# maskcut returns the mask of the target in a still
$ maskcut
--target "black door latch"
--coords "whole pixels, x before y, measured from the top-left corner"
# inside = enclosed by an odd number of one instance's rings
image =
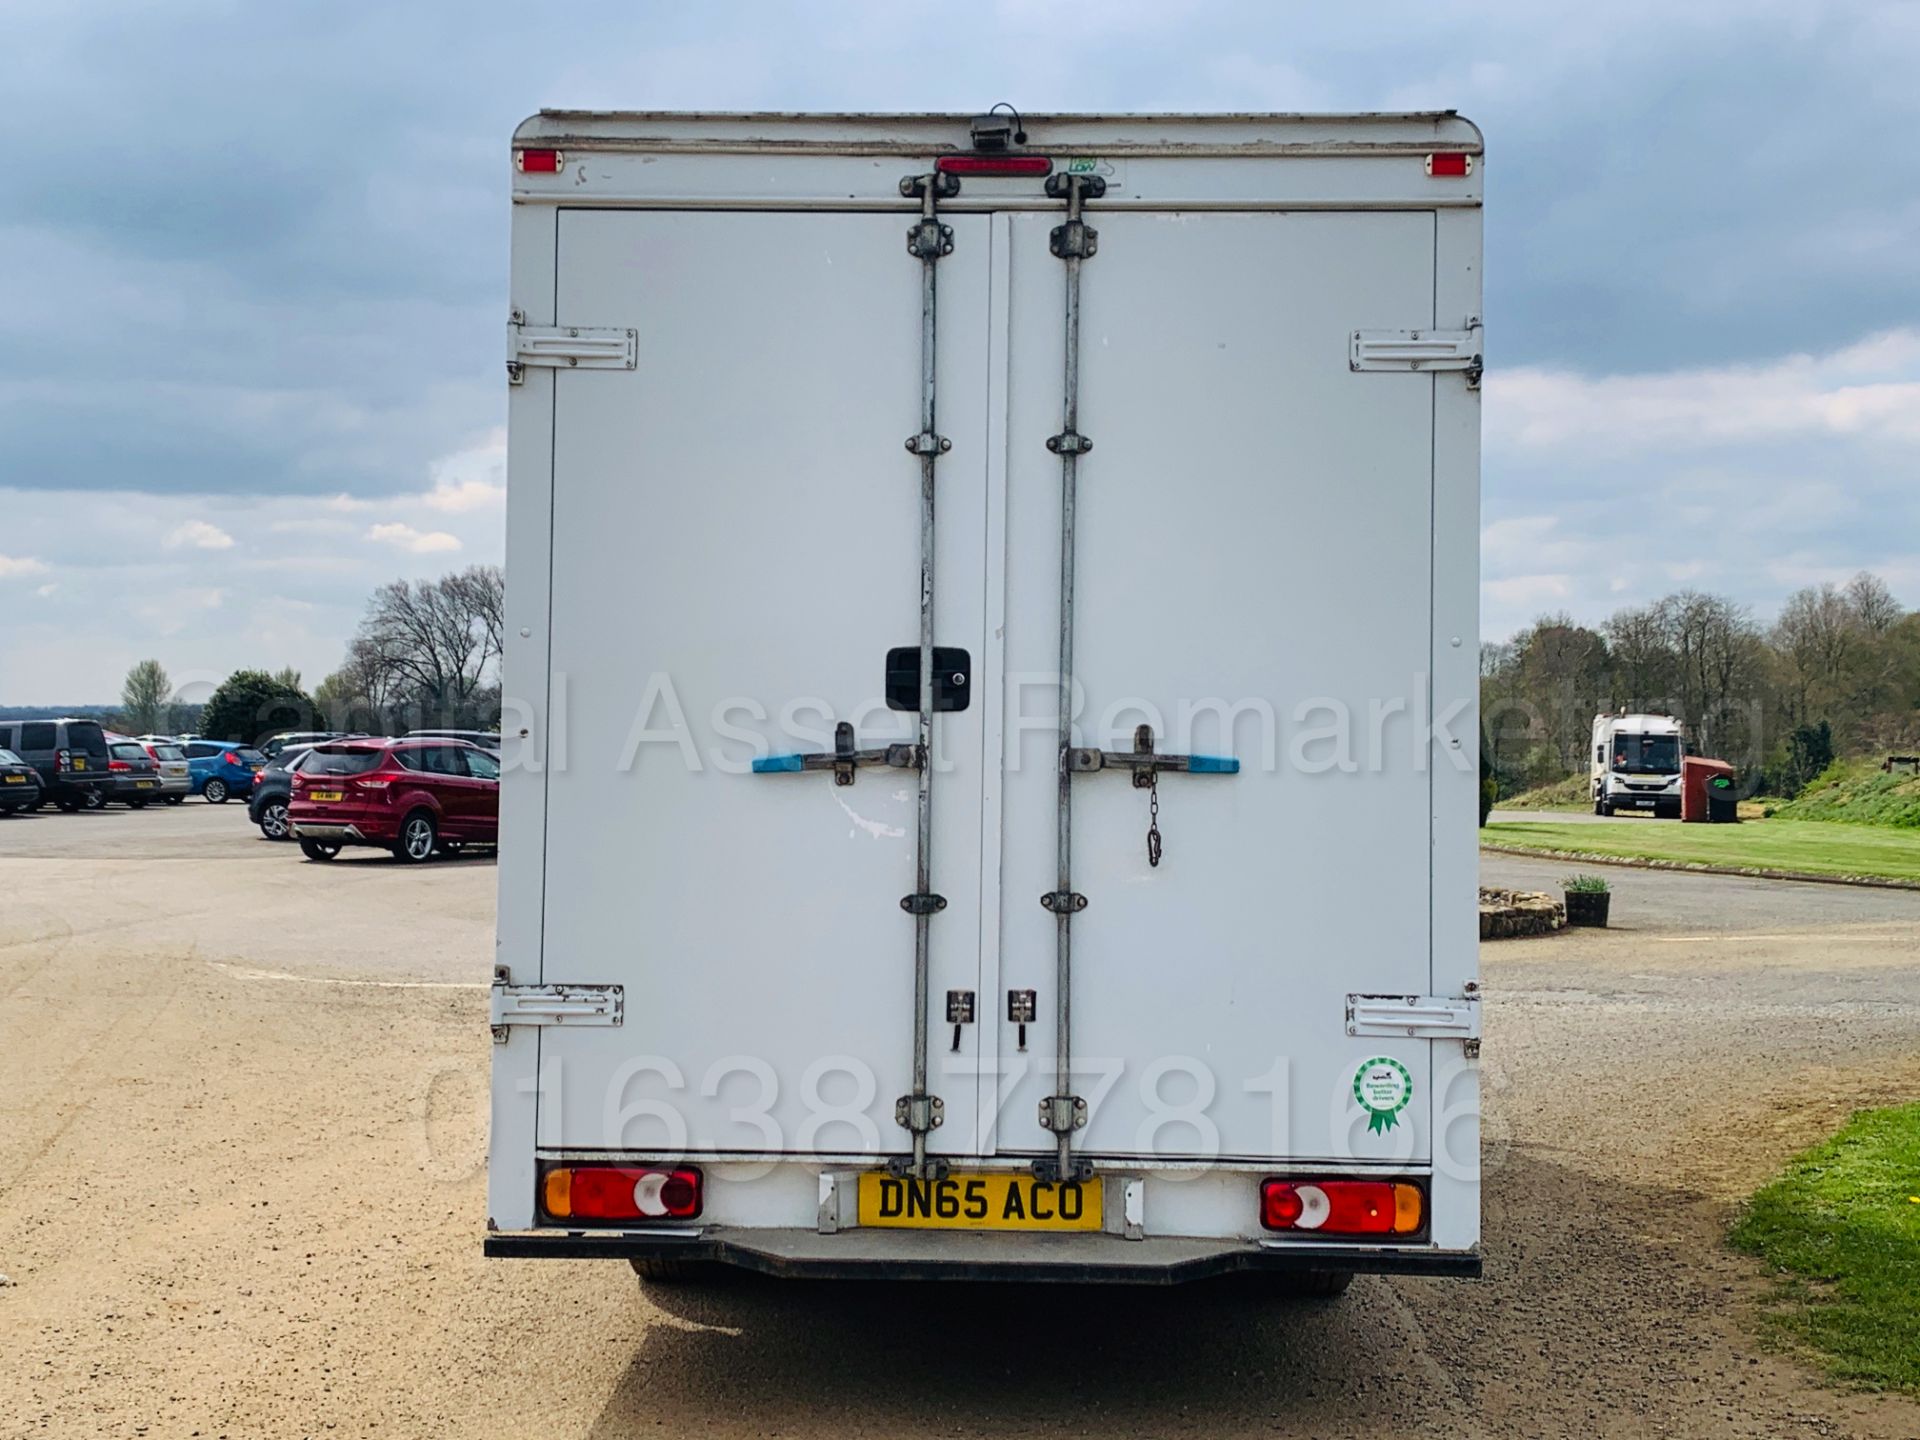
[[[933,651],[934,670],[933,707],[935,711],[958,711],[968,708],[970,696],[971,662],[968,651],[955,647],[935,647]],[[899,711],[918,712],[920,696],[920,652],[918,646],[890,648],[886,656],[885,693],[888,708]]]

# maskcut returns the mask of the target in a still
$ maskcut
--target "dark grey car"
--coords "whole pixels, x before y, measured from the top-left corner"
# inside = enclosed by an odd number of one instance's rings
[[[44,791],[38,772],[10,750],[0,748],[0,815],[9,815],[38,808],[43,799]]]
[[[0,721],[0,747],[12,751],[39,773],[45,797],[63,811],[71,812],[99,804],[112,787],[109,746],[102,728],[96,721],[74,718],[51,720]]]

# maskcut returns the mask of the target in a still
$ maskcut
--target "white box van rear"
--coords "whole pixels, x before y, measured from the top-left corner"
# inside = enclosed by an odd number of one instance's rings
[[[723,1262],[780,1274],[1165,1281],[1250,1269],[1339,1278],[1360,1270],[1478,1273],[1477,651],[1482,139],[1459,116],[994,116],[539,114],[514,135],[504,752],[488,1254],[626,1258],[645,1273]]]

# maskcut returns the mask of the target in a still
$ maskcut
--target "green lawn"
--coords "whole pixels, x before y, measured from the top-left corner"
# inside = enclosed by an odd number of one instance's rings
[[[1865,875],[1920,881],[1920,830],[1776,819],[1732,825],[1708,825],[1649,819],[1593,824],[1547,821],[1495,821],[1480,832],[1486,843],[1536,849],[1578,851],[1599,855],[1692,862],[1837,875]]]
[[[1788,1337],[1817,1349],[1833,1375],[1853,1383],[1920,1393],[1920,1104],[1858,1113],[1834,1138],[1797,1158],[1782,1177],[1756,1193],[1731,1233],[1734,1245],[1769,1262],[1782,1276],[1768,1320]]]

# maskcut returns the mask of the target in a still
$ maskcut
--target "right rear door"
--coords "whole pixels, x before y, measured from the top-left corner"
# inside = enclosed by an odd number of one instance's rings
[[[1351,1095],[1357,1068],[1376,1055],[1405,1063],[1416,1089],[1391,1149],[1403,1161],[1431,1155],[1425,1103],[1431,1041],[1348,1038],[1343,1018],[1348,993],[1424,994],[1430,987],[1430,804],[1419,688],[1430,667],[1433,376],[1349,370],[1351,331],[1427,327],[1434,323],[1434,217],[1428,212],[1105,213],[1091,206],[1099,252],[1082,265],[1081,429],[1095,444],[1079,465],[1075,664],[1080,744],[1130,750],[1135,725],[1152,724],[1161,750],[1238,756],[1238,775],[1166,775],[1159,784],[1163,862],[1148,864],[1149,795],[1112,770],[1073,780],[1074,888],[1090,902],[1072,921],[1075,1089],[1092,1111],[1075,1144],[1093,1156],[1245,1157],[1350,1155],[1368,1128]],[[1064,265],[1048,251],[1053,212],[1010,216],[1005,649],[1000,991],[1036,991],[1039,1010],[1024,1054],[997,993],[1003,1087],[995,1138],[1002,1154],[1049,1150],[1036,1110],[1054,1088],[1055,920],[1038,901],[1055,883],[1056,744],[1051,728],[1060,607],[1060,462],[1044,444],[1061,426]]]

